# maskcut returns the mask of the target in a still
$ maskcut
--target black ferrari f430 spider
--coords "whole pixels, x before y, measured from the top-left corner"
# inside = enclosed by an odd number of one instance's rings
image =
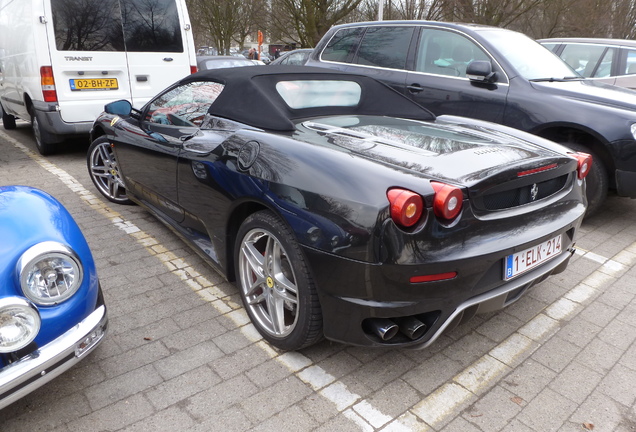
[[[573,252],[576,235],[586,209],[584,178],[591,168],[592,158],[541,138],[500,125],[465,118],[434,115],[386,85],[369,77],[307,67],[214,69],[190,75],[159,94],[139,110],[126,101],[112,102],[94,124],[87,163],[91,178],[100,192],[113,203],[140,203],[167,224],[229,280],[235,280],[252,323],[267,341],[281,349],[300,349],[325,338],[361,346],[427,347],[443,332],[479,313],[496,310],[514,302],[534,285],[565,268]]]

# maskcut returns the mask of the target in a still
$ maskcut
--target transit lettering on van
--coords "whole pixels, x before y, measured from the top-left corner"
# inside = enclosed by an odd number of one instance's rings
[[[194,42],[185,0],[154,0],[150,2],[127,0],[0,0],[0,108],[4,129],[15,129],[17,119],[31,122],[38,151],[44,155],[52,154],[69,137],[88,134],[94,121],[103,110],[104,105],[115,100],[126,99],[139,108],[160,91],[176,81],[197,70]]]
[[[70,61],[92,61],[93,57],[86,57],[68,56],[64,56],[65,60]]]

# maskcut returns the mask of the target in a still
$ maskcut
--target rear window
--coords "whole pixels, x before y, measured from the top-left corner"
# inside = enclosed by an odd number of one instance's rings
[[[124,0],[52,0],[51,4],[56,46],[58,51],[120,51],[143,52],[183,52],[183,44],[177,7],[175,0],[158,0],[146,1]]]
[[[347,107],[359,105],[362,88],[358,83],[350,81],[306,80],[297,80],[293,81],[281,81],[276,84],[276,90],[290,108],[297,109],[334,106]]]

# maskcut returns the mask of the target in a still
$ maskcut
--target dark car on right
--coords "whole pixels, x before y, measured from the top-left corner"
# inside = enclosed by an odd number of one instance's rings
[[[421,21],[383,21],[348,24],[332,27],[319,42],[306,65],[324,67],[369,75],[388,84],[438,115],[457,115],[491,121],[526,131],[593,155],[594,167],[587,180],[588,215],[600,208],[609,189],[614,189],[618,195],[636,198],[636,92],[585,79],[557,56],[535,41],[520,33],[500,28],[479,25]]]

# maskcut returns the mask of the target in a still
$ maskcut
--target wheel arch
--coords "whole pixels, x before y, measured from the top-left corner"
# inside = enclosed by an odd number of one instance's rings
[[[263,210],[268,210],[280,217],[279,213],[268,206],[262,203],[254,201],[247,201],[241,203],[232,209],[227,219],[228,221],[226,228],[226,261],[227,263],[226,276],[229,281],[235,281],[235,261],[234,263],[235,247],[236,241],[239,229],[242,224],[250,215]],[[280,219],[287,223],[283,218]]]
[[[104,129],[99,125],[96,125],[91,129],[90,134],[90,141],[91,143],[98,138],[102,136],[106,135],[106,133]]]
[[[610,180],[612,187],[614,187],[613,177],[614,179],[615,164],[607,148],[605,140],[595,132],[586,128],[579,127],[572,125],[553,125],[533,132],[538,136],[562,144],[567,144],[568,142],[580,144],[590,149],[596,156],[600,158],[607,172],[607,175]]]

